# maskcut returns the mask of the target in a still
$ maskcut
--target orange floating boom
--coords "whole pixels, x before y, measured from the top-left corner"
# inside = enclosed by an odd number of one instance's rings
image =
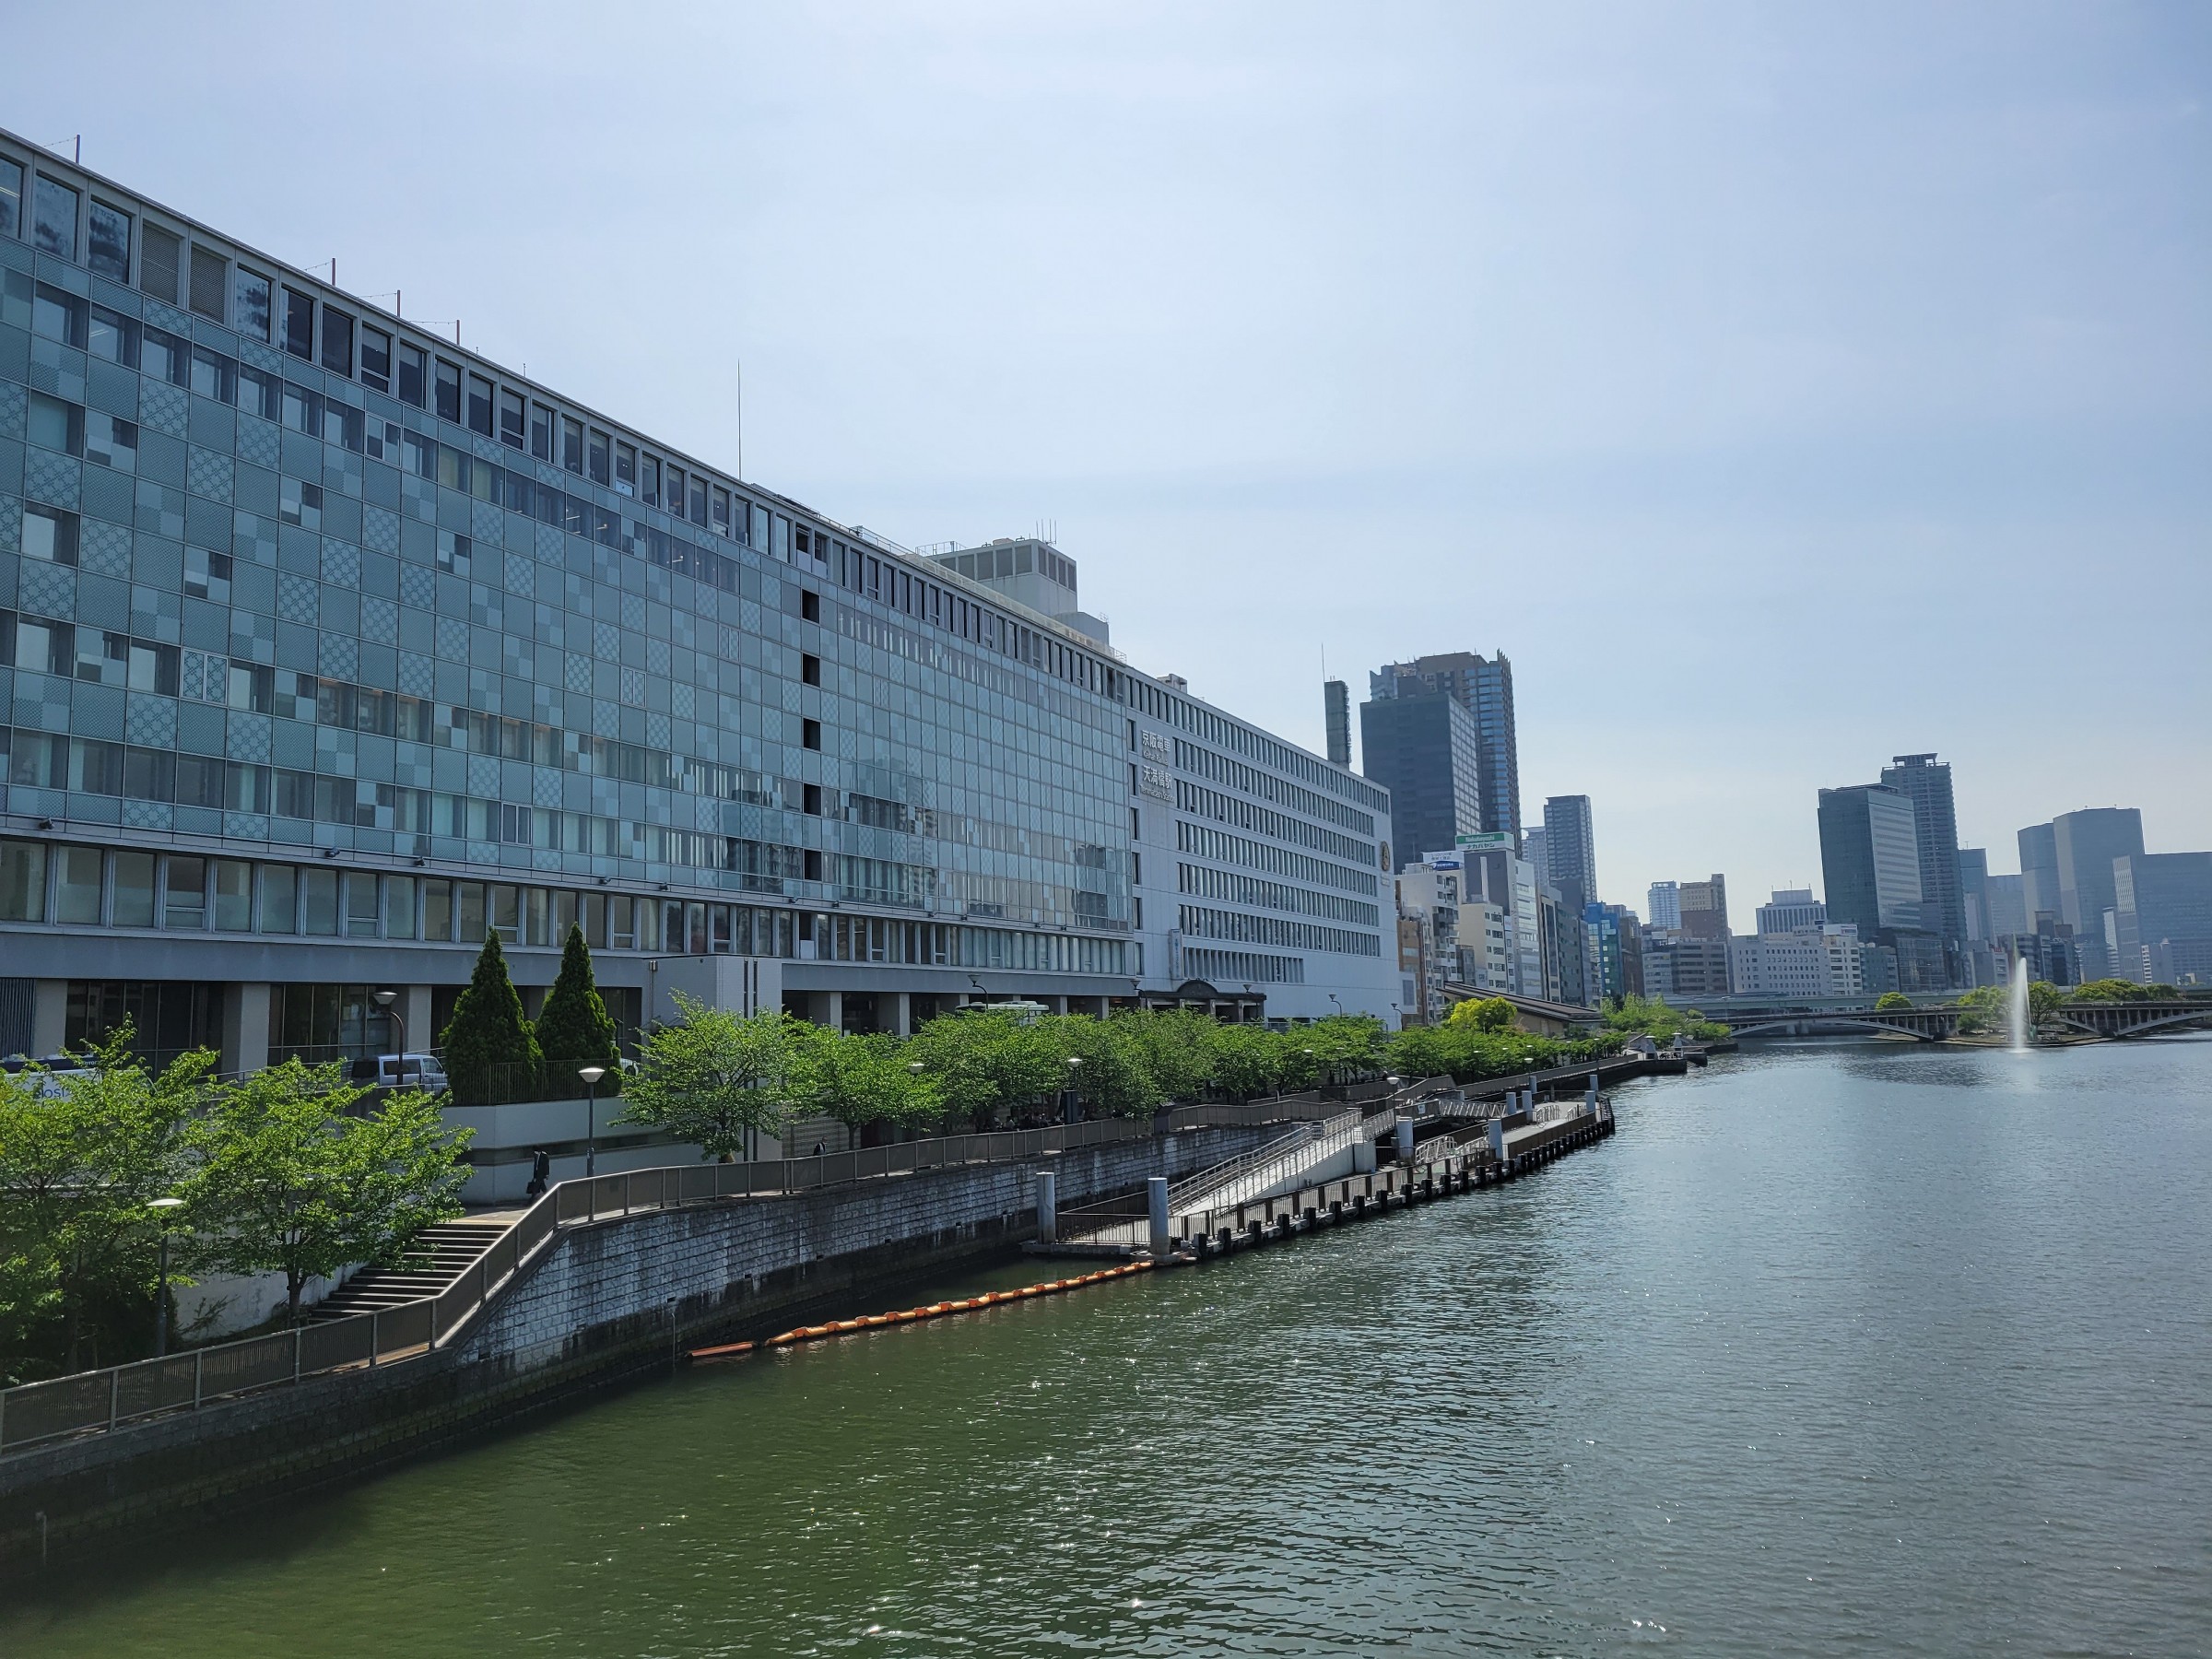
[[[928,1320],[984,1308],[1017,1300],[1054,1294],[1151,1270],[1158,1265],[1148,1259],[1075,1277],[1049,1281],[956,1301],[942,1301],[924,1306],[816,1325],[796,1327],[765,1339],[707,1347],[688,1351],[686,1359],[695,1362],[747,1357],[763,1349],[782,1347],[886,1326]]]

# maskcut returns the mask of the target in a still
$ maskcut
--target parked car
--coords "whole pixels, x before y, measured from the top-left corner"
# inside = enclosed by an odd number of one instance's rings
[[[351,1080],[396,1088],[419,1088],[434,1092],[445,1091],[450,1085],[440,1057],[427,1053],[383,1055],[354,1061],[349,1073]]]

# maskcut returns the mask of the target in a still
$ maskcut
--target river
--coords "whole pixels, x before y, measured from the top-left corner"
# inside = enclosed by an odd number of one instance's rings
[[[2212,1650],[2211,1041],[2170,1041],[2021,1054],[1867,1043],[1777,1045],[1618,1092],[1619,1135],[1517,1183],[1188,1270],[680,1374],[309,1503],[135,1547],[117,1567],[53,1583],[0,1613],[0,1654],[323,1655],[1581,1654],[1665,1649],[1698,1655],[2201,1654]],[[967,1290],[1047,1276],[1017,1266],[959,1283]]]

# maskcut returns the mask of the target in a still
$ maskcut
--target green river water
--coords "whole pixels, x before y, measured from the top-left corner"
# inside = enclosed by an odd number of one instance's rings
[[[136,1546],[112,1565],[18,1593],[0,1612],[0,1655],[196,1655],[1241,1654],[2202,1654],[2212,1651],[2212,1041],[2169,1041],[2021,1055],[1875,1043],[1776,1046],[1618,1094],[1620,1134],[1524,1182],[1188,1270],[672,1376],[311,1502]],[[1023,1265],[941,1287],[947,1293],[1052,1276]]]

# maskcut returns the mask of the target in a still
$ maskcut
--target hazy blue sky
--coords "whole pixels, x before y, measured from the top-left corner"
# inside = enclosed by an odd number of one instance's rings
[[[82,131],[87,162],[282,257],[338,265],[354,292],[404,288],[409,315],[465,319],[465,340],[674,442],[734,461],[733,362],[745,360],[747,476],[910,544],[1025,533],[1049,520],[1133,662],[1319,748],[1321,657],[1362,692],[1369,666],[1419,651],[1503,649],[1515,663],[1524,796],[1593,794],[1602,888],[1640,909],[1649,879],[1725,871],[1746,913],[1770,885],[1818,877],[1814,790],[1868,779],[1891,754],[1934,748],[1955,762],[1962,836],[2010,870],[2016,828],[2078,805],[2140,804],[2153,850],[2212,846],[2212,10],[2201,6],[888,6],[832,7],[102,6],[11,6],[0,124],[60,146]]]

